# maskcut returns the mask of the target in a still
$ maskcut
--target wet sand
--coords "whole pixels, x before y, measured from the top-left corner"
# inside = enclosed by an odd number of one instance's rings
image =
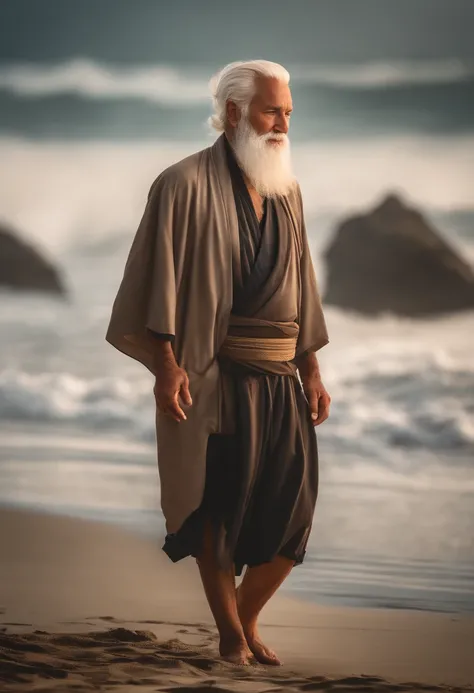
[[[256,693],[266,691],[395,691],[474,690],[474,617],[395,610],[376,610],[319,606],[277,595],[261,615],[261,635],[281,656],[285,664],[279,668],[261,666],[239,667],[219,660],[216,630],[199,581],[196,565],[191,559],[173,565],[162,552],[160,538],[155,542],[112,526],[68,518],[6,509],[0,511],[0,690],[4,693],[19,691],[177,691],[198,691]]]

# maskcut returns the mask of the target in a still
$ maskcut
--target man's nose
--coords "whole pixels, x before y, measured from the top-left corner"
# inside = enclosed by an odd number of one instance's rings
[[[275,124],[274,131],[280,133],[287,134],[289,129],[289,119],[290,118],[285,115],[281,116],[280,116]]]

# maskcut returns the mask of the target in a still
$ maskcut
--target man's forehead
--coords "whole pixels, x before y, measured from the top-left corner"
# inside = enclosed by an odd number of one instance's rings
[[[257,78],[256,85],[255,97],[260,102],[265,102],[269,105],[278,106],[290,106],[291,108],[292,102],[291,91],[288,85],[281,80],[274,78],[264,77],[262,76]]]

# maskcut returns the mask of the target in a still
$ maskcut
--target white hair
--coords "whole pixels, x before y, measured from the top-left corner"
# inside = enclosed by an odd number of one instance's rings
[[[216,130],[222,132],[226,125],[226,104],[230,100],[236,103],[242,110],[245,115],[249,105],[255,93],[255,80],[259,76],[274,78],[288,84],[290,79],[289,72],[280,64],[264,60],[254,60],[250,61],[241,61],[230,63],[212,77],[209,83],[214,108],[214,112],[207,122]]]

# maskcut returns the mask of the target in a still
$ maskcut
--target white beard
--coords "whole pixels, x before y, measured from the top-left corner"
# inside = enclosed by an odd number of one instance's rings
[[[286,195],[296,183],[292,170],[289,139],[286,134],[270,132],[264,135],[258,135],[246,117],[243,115],[236,129],[232,144],[235,155],[240,166],[258,193],[264,197],[274,197]],[[277,145],[268,142],[269,139],[276,139],[281,142]]]

